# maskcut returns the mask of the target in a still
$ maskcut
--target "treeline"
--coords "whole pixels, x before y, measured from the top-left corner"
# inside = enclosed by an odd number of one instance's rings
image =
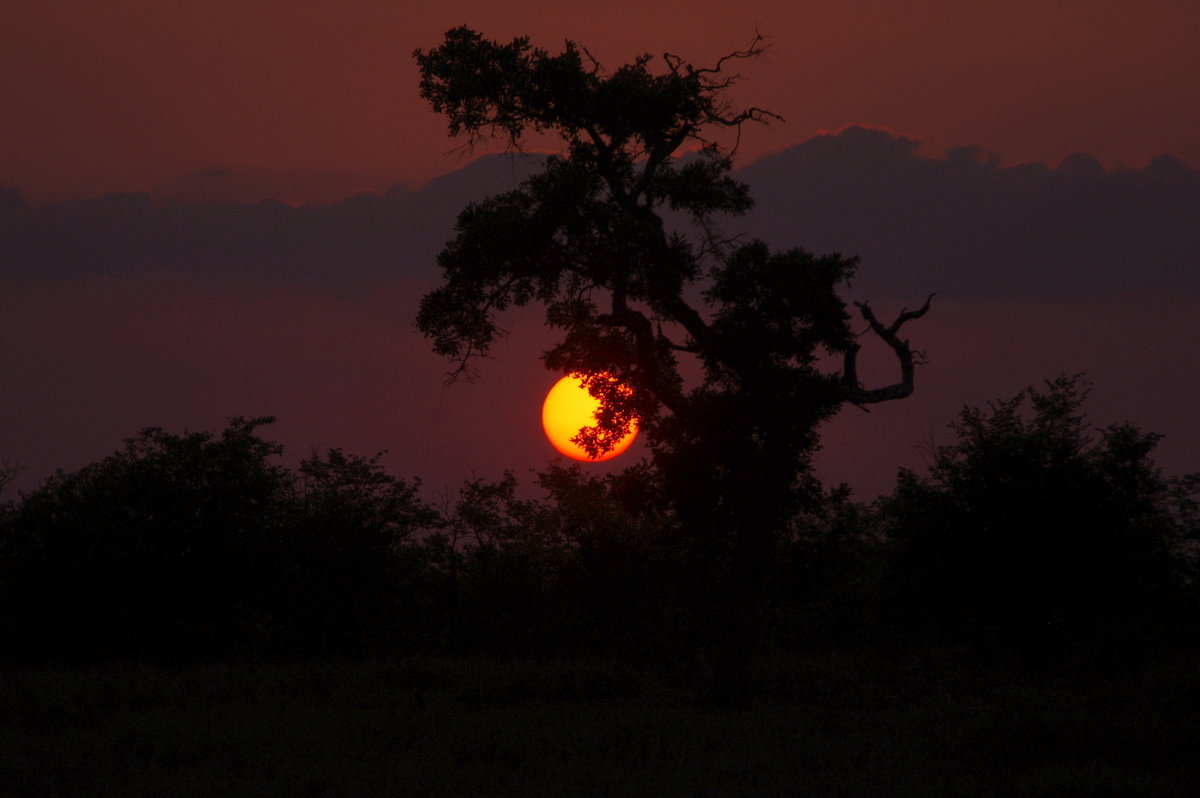
[[[374,656],[413,652],[555,654],[620,653],[654,657],[703,656],[721,613],[731,542],[697,535],[670,508],[653,468],[644,464],[599,479],[577,466],[551,466],[537,477],[541,498],[525,498],[514,476],[465,482],[456,499],[436,508],[421,497],[418,483],[391,476],[373,459],[330,449],[290,469],[279,464],[280,447],[262,434],[271,418],[236,419],[219,435],[144,429],[120,451],[73,474],[56,473],[35,490],[0,506],[0,638],[4,660],[75,661],[121,658],[180,660],[226,657]],[[763,640],[770,647],[961,644],[1036,665],[1092,667],[1129,666],[1157,646],[1200,643],[1200,475],[1169,477],[1156,467],[1151,456],[1160,437],[1129,424],[1094,430],[1080,411],[1087,391],[1078,379],[1062,378],[982,408],[966,408],[953,426],[958,442],[931,450],[928,474],[901,472],[895,493],[868,506],[853,502],[845,488],[828,491],[779,538],[762,604]]]

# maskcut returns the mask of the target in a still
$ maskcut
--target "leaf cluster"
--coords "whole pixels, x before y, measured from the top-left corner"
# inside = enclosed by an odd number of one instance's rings
[[[429,51],[418,49],[413,53],[421,73],[420,96],[429,102],[434,111],[446,115],[450,136],[467,135],[472,142],[482,135],[499,136],[517,147],[526,131],[553,131],[563,136],[573,156],[598,154],[607,148],[629,157],[665,157],[687,140],[699,137],[707,125],[735,126],[743,121],[772,116],[758,109],[732,114],[720,94],[737,79],[720,73],[719,69],[697,69],[672,56],[663,56],[664,69],[656,73],[649,68],[653,58],[646,54],[608,74],[579,44],[568,40],[559,55],[531,45],[529,37],[519,37],[506,44],[491,41],[466,26],[447,31],[442,45]],[[749,49],[734,56],[746,59],[762,51],[761,40],[757,38]]]

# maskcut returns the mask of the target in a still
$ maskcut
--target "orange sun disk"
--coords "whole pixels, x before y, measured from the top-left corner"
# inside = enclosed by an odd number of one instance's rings
[[[569,375],[559,380],[550,390],[543,404],[542,419],[545,433],[551,444],[562,454],[577,460],[588,462],[599,462],[615,458],[630,447],[637,435],[636,425],[631,428],[629,433],[618,442],[614,448],[594,458],[582,447],[570,440],[579,434],[582,428],[596,426],[596,413],[600,407],[600,402],[587,391],[578,375]]]

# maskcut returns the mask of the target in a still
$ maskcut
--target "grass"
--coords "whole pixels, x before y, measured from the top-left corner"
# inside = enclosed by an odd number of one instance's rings
[[[418,658],[385,662],[235,663],[165,667],[131,663],[83,668],[18,668],[5,671],[0,689],[0,796],[712,796],[1183,796],[1200,780],[1193,748],[1200,727],[1188,707],[1200,705],[1200,673],[1184,655],[1156,662],[1137,678],[1072,678],[1030,674],[949,651],[883,656],[833,651],[774,657],[761,668],[761,696],[750,708],[723,711],[693,700],[704,680],[681,663],[669,669],[599,661],[518,661]]]

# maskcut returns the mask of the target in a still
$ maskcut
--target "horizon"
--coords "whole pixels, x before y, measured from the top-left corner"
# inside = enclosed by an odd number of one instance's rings
[[[184,204],[217,203],[252,204],[275,201],[295,208],[336,204],[361,194],[385,195],[399,193],[417,194],[439,181],[477,166],[480,161],[499,159],[514,161],[524,158],[535,160],[561,154],[561,150],[533,148],[510,152],[492,150],[482,145],[479,150],[461,154],[457,163],[443,164],[444,170],[418,179],[400,174],[390,180],[377,173],[372,179],[356,173],[297,168],[217,165],[171,175],[158,184],[134,188],[89,188],[61,194],[39,193],[18,185],[0,183],[0,191],[10,190],[25,207],[37,209],[122,195],[147,195],[154,204]],[[837,138],[847,131],[856,129],[876,132],[915,143],[917,155],[932,160],[945,160],[965,153],[1002,169],[1029,167],[1061,170],[1082,159],[1093,162],[1106,174],[1145,171],[1166,160],[1173,161],[1189,171],[1200,171],[1200,160],[1190,161],[1177,152],[1164,150],[1146,155],[1140,162],[1108,161],[1083,149],[1071,149],[1055,160],[1011,159],[1002,152],[989,151],[970,143],[949,144],[936,150],[910,131],[899,131],[887,126],[848,122],[835,129],[816,131],[778,149],[761,151],[735,161],[735,172],[786,154],[816,139]]]

